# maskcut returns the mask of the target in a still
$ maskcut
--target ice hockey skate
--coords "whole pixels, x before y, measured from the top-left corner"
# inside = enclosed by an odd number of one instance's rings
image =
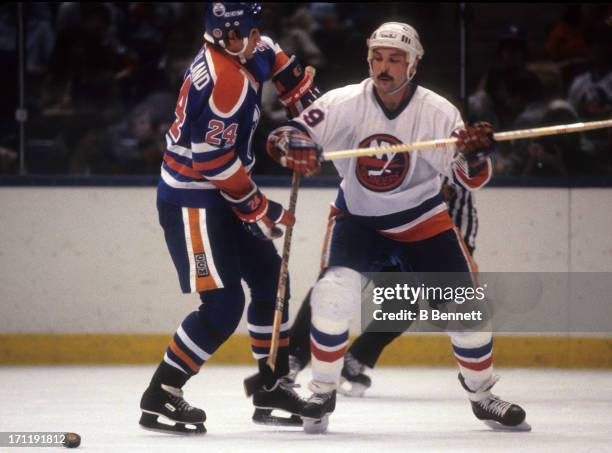
[[[344,362],[341,374],[340,384],[338,388],[338,393],[351,397],[362,397],[367,389],[371,386],[371,378],[365,374],[364,375],[365,365],[361,363],[349,352],[347,352],[344,358]]]
[[[296,383],[284,377],[277,380],[273,387],[268,390],[264,385],[253,393],[253,402],[255,409],[252,419],[254,423],[267,425],[286,426],[302,426],[302,422],[301,415],[306,403],[295,391]],[[287,417],[272,415],[272,410],[280,410],[292,415]]]
[[[203,423],[206,419],[206,415],[203,410],[190,406],[183,398],[183,390],[163,384],[158,388],[149,387],[142,396],[140,406],[142,413],[139,423],[143,429],[154,431],[188,435],[195,434],[199,435],[207,433]]]
[[[495,430],[516,431],[531,431],[531,426],[525,422],[526,413],[520,406],[503,400],[491,393],[491,389],[500,378],[496,375],[474,392],[469,389],[463,376],[459,373],[458,377],[461,384],[468,394],[474,415],[488,426]]]
[[[314,392],[307,401],[302,413],[304,431],[309,434],[321,434],[326,432],[329,424],[329,415],[335,410],[336,396],[336,391],[333,384],[320,383],[312,380],[308,387]]]

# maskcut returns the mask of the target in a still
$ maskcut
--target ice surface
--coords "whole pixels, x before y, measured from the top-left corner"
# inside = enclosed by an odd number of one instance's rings
[[[390,451],[474,451],[543,452],[612,451],[612,371],[497,369],[502,378],[495,388],[495,393],[524,407],[534,431],[527,433],[493,432],[473,416],[468,401],[456,378],[456,370],[448,368],[382,368],[371,371],[373,385],[364,398],[355,399],[339,396],[336,411],[331,415],[329,432],[324,435],[306,435],[300,429],[264,427],[250,422],[253,408],[242,392],[242,379],[254,371],[254,367],[205,366],[185,387],[186,401],[207,411],[207,434],[199,437],[186,437],[148,432],[139,428],[139,399],[156,367],[143,366],[47,367],[0,367],[0,387],[3,393],[0,414],[0,431],[74,431],[82,436],[81,450],[89,452],[229,452],[270,453],[368,451],[383,453]],[[311,374],[308,368],[299,376],[300,394],[308,395],[305,385]],[[36,453],[49,449],[31,448]]]

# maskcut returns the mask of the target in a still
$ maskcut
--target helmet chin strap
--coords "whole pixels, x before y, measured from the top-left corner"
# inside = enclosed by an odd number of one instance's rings
[[[407,78],[399,87],[390,92],[386,93],[386,95],[393,95],[402,90],[410,81],[411,80]]]
[[[410,75],[411,70],[414,65],[414,63],[408,67],[407,72],[407,78],[399,87],[388,93],[384,93],[387,95],[391,95],[395,94],[403,89],[412,79],[416,73]],[[368,58],[369,74],[372,79],[375,86],[379,89],[378,83],[373,74],[372,63],[370,58]]]
[[[407,77],[407,79],[395,89],[390,92],[384,94],[389,95],[393,95],[400,91],[407,86],[413,77]],[[378,82],[374,76],[373,75],[372,70],[370,70],[370,77],[371,77],[374,84],[378,89],[379,87]]]
[[[241,38],[243,43],[242,47],[239,51],[235,52],[231,51],[226,47],[224,42],[222,40],[222,45],[225,51],[226,52],[231,55],[234,56],[238,57],[240,61],[242,64],[246,63],[246,58],[244,57],[244,53],[248,45],[248,38],[244,37],[246,38]]]

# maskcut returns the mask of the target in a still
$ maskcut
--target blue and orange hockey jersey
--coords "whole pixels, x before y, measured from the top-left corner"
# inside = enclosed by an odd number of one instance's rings
[[[243,66],[235,58],[207,43],[200,51],[187,71],[179,95],[175,112],[176,119],[166,135],[167,147],[164,155],[158,187],[158,197],[167,202],[181,206],[197,208],[210,208],[225,205],[226,201],[220,196],[219,189],[237,198],[248,193],[251,187],[249,173],[256,161],[251,142],[260,117],[262,85],[289,65],[290,60],[277,44],[267,37],[262,37],[252,57]]]

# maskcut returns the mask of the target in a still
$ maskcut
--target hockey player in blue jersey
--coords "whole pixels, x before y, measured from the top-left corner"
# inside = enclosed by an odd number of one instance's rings
[[[285,307],[275,372],[265,365],[271,340],[275,297],[281,260],[270,239],[283,235],[279,225],[292,225],[296,219],[279,204],[268,199],[251,179],[251,170],[255,162],[252,140],[259,118],[263,82],[271,79],[278,90],[280,99],[291,117],[298,114],[318,95],[311,77],[293,57],[289,57],[269,38],[261,35],[258,26],[262,6],[257,3],[217,3],[208,3],[206,7],[204,45],[186,72],[175,109],[176,119],[166,135],[167,144],[157,191],[157,208],[166,243],[177,272],[182,293],[197,293],[202,303],[197,311],[190,313],[179,326],[141,399],[141,425],[147,429],[188,433],[204,433],[205,412],[188,404],[183,398],[182,388],[236,329],[244,310],[245,298],[241,284],[242,279],[249,285],[251,299],[248,309],[248,327],[254,357],[258,360],[262,384],[252,397],[255,408],[254,421],[262,423],[301,423],[299,416],[304,403],[284,377],[288,371],[288,303]],[[293,414],[290,418],[271,417],[271,409],[280,409]],[[298,145],[289,159],[302,156]],[[159,416],[169,419],[173,424],[160,423]]]

